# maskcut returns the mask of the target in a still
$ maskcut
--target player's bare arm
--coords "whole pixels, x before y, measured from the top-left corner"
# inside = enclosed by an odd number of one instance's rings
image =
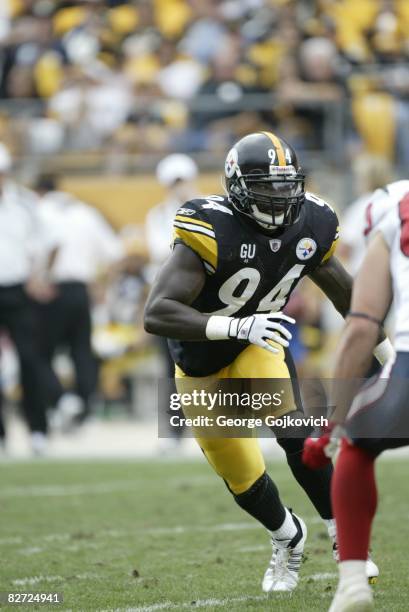
[[[333,256],[311,273],[310,277],[313,281],[325,294],[331,301],[338,312],[345,318],[350,310],[352,296],[353,278],[347,271],[337,257]],[[374,350],[374,355],[382,364],[390,357],[391,347],[383,329],[379,328]]]
[[[389,250],[382,235],[378,233],[370,244],[365,259],[354,283],[351,306],[351,315],[347,317],[346,327],[343,334],[338,348],[335,374],[335,378],[363,377],[368,369],[372,351],[377,343],[379,330],[388,311],[392,300],[392,289],[389,262]]]
[[[192,250],[182,244],[176,244],[170,256],[161,269],[153,286],[146,304],[144,322],[146,331],[165,337],[196,341],[206,339],[206,327],[209,317],[197,311],[191,305],[200,293],[205,283],[205,273],[202,262]]]
[[[338,346],[334,376],[336,380],[363,378],[369,368],[372,352],[378,340],[379,329],[390,307],[392,296],[392,287],[389,263],[389,250],[382,235],[378,233],[371,242],[361,268],[354,284],[350,314],[347,318],[346,326]],[[345,391],[346,387],[342,384],[342,389],[337,390],[335,399],[336,407],[333,417],[334,422],[343,423],[349,409],[353,385],[348,385],[351,387],[349,393]]]
[[[345,317],[349,309],[351,301],[352,288],[353,280],[351,276],[336,257],[333,256],[316,268],[310,275],[311,280],[320,288],[331,301],[340,314]]]

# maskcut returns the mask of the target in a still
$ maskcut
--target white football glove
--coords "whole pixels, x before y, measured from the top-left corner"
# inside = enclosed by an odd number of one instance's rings
[[[284,347],[288,347],[292,336],[290,332],[282,324],[283,321],[290,323],[295,323],[294,319],[285,315],[281,312],[266,314],[257,314],[241,318],[237,318],[221,316],[211,316],[208,321],[206,329],[206,335],[209,340],[235,339],[245,342],[247,341],[263,348],[274,354],[280,353],[280,350],[271,345],[268,340],[272,341]]]

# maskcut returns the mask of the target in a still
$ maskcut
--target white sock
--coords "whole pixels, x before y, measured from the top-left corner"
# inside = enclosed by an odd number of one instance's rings
[[[361,582],[367,585],[366,566],[366,560],[347,560],[339,563],[340,586],[347,584]]]
[[[324,519],[324,522],[327,528],[329,537],[334,541],[336,541],[336,522],[334,518],[332,519]]]
[[[286,514],[285,520],[280,527],[276,530],[270,532],[274,540],[284,541],[286,540],[291,541],[297,533],[297,528],[294,522],[293,518],[291,514],[287,508],[285,508]]]

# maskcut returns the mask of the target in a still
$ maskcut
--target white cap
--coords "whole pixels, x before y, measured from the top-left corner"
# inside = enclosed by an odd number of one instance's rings
[[[182,154],[171,154],[160,161],[156,169],[156,175],[158,182],[165,186],[169,187],[178,180],[186,181],[195,179],[198,174],[198,169],[196,164],[193,159],[186,155]]]
[[[6,173],[10,171],[12,166],[12,159],[10,154],[8,150],[4,144],[0,142],[0,173]]]

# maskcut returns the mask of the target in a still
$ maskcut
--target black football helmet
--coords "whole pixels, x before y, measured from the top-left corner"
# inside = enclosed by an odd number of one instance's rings
[[[302,206],[305,200],[305,175],[301,172],[295,152],[292,147],[281,138],[270,132],[258,132],[246,136],[237,142],[228,153],[225,164],[225,182],[230,201],[237,211],[251,219],[268,232],[279,228],[293,225],[299,217]]]

